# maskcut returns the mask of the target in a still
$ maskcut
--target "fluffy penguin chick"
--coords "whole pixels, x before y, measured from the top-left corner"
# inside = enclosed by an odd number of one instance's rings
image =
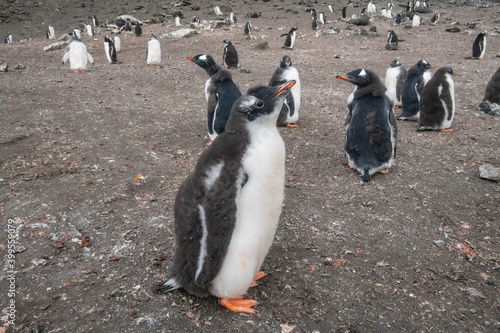
[[[64,65],[69,59],[70,68],[76,72],[84,72],[87,68],[87,61],[93,65],[94,61],[91,55],[87,51],[86,47],[82,41],[78,38],[74,38],[68,46],[67,52],[64,55],[62,61]]]
[[[402,90],[407,75],[407,71],[398,60],[392,60],[394,61],[389,61],[390,67],[387,69],[385,79],[385,85],[388,91],[392,96],[395,107],[400,107],[402,104],[401,100]]]
[[[239,89],[233,80],[230,72],[218,65],[210,55],[206,54],[200,54],[192,58],[190,57],[186,58],[193,62],[205,70],[210,77],[206,82],[205,87],[205,94],[207,102],[207,124],[209,136],[212,141],[220,134],[224,132],[233,104],[241,95]]]
[[[483,101],[488,101],[492,103],[500,104],[500,67],[496,72],[489,81],[485,90],[485,94],[483,98]]]
[[[278,126],[296,127],[298,125],[294,125],[297,121],[299,117],[299,112],[301,101],[301,89],[299,75],[298,71],[292,64],[291,58],[288,56],[283,56],[279,66],[275,71],[268,85],[273,86],[281,85],[288,81],[294,80],[296,83],[287,95],[281,111],[277,121]]]
[[[450,128],[455,112],[455,101],[453,76],[457,75],[453,71],[451,67],[440,67],[423,88],[420,100],[420,114],[418,131],[435,130],[441,130],[445,131]]]
[[[239,67],[239,63],[238,54],[235,47],[234,46],[228,39],[225,40],[221,42],[226,46],[224,46],[223,59],[224,66],[227,68],[232,69]]]
[[[355,89],[348,99],[348,107],[349,111],[345,126],[346,135],[345,144],[345,149],[350,166],[356,169],[362,174],[364,183],[368,181],[375,172],[384,172],[393,165],[396,153],[397,129],[396,120],[392,109],[393,107],[391,97],[377,75],[371,71],[363,69],[358,69],[343,76],[337,76],[337,78],[345,80],[355,85]]]
[[[419,107],[420,93],[430,77],[430,72],[427,70],[435,67],[424,60],[420,60],[408,70],[406,80],[403,86],[402,95],[402,112],[398,119],[401,120],[417,120],[419,116]]]
[[[254,281],[265,275],[259,271],[272,243],[281,211],[284,196],[285,146],[275,124],[286,95],[295,82],[291,81],[279,86],[264,86],[252,88],[235,102],[225,132],[217,137],[199,158],[194,171],[181,185],[176,196],[174,211],[176,242],[177,246],[167,280],[155,285],[155,291],[169,291],[181,288],[192,294],[200,296],[212,295],[220,298],[219,303],[232,311],[252,313],[255,301],[241,298]]]
[[[147,65],[150,66],[157,66],[161,64],[161,50],[160,43],[154,34],[152,34],[148,43],[147,52]]]

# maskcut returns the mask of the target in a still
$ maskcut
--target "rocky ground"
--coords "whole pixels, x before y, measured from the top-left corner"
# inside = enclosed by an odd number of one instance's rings
[[[392,22],[376,16],[372,25],[379,34],[354,35],[356,27],[339,20],[342,3],[334,1],[335,13],[331,14],[324,3],[279,1],[218,2],[233,8],[239,22],[212,30],[199,29],[197,35],[180,39],[160,38],[163,59],[160,67],[145,67],[145,49],[150,33],[162,36],[175,30],[171,14],[181,10],[186,27],[193,16],[214,21],[212,6],[204,3],[180,6],[156,0],[133,2],[96,1],[73,3],[56,1],[5,1],[0,4],[0,34],[13,33],[14,44],[0,44],[0,61],[8,63],[10,71],[0,73],[1,150],[0,197],[2,272],[0,307],[4,310],[0,332],[198,332],[500,332],[499,252],[500,190],[498,183],[480,178],[478,168],[485,164],[500,165],[499,118],[477,111],[487,82],[499,66],[499,2],[433,2],[431,8],[442,15],[437,27],[426,23],[433,13],[424,14],[425,24],[417,29],[394,27],[402,41],[398,51],[385,51],[385,35]],[[185,58],[207,52],[222,61],[223,39],[230,39],[239,51],[241,65],[250,72],[232,71],[242,92],[255,85],[267,84],[282,55],[289,54],[302,79],[302,108],[297,128],[279,128],[287,147],[285,202],[275,240],[262,269],[271,273],[245,295],[260,302],[256,315],[233,314],[218,305],[215,298],[197,298],[179,290],[162,296],[151,293],[151,285],[165,277],[174,252],[173,205],[177,188],[193,168],[207,144],[204,86],[207,74]],[[368,183],[362,183],[358,173],[348,168],[343,148],[346,102],[353,86],[334,77],[364,66],[384,78],[388,60],[399,59],[407,68],[423,58],[436,67],[451,66],[455,72],[456,113],[451,132],[416,132],[416,122],[399,122],[397,164],[386,174],[378,174]],[[164,23],[144,24],[141,38],[122,31],[122,50],[118,55],[119,65],[108,65],[103,49],[104,26],[96,37],[81,37],[96,62],[85,74],[76,74],[60,62],[65,50],[42,51],[50,42],[45,39],[45,27],[52,23],[58,36],[87,21],[94,13],[103,22],[112,22],[119,14],[131,14],[141,20],[163,17]],[[489,30],[487,49],[484,61],[465,60],[471,53],[473,40],[480,30]],[[326,12],[328,21],[319,37],[311,28],[308,5]],[[294,51],[284,51],[282,35],[294,25],[300,28]],[[14,256],[7,257],[9,235],[19,236]],[[256,40],[243,37],[243,24],[250,19]],[[266,49],[252,47],[265,40],[269,41]],[[350,16],[361,7],[348,8]],[[456,26],[461,32],[445,31]]]

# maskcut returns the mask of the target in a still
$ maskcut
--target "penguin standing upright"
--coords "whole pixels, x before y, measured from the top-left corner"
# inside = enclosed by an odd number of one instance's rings
[[[215,6],[214,7],[214,11],[217,16],[222,16],[223,14],[219,6],[217,5]]]
[[[440,17],[440,14],[439,13],[435,13],[435,15],[433,15],[433,16],[430,20],[430,25],[437,25],[437,23]]]
[[[46,28],[46,33],[47,39],[55,39],[56,35],[55,37],[55,31],[52,25],[49,25],[47,29]]]
[[[95,28],[99,26],[99,22],[95,14],[92,18],[94,27]]]
[[[134,31],[136,36],[138,37],[142,35],[142,28],[140,23],[138,22],[136,22],[135,27],[135,31]]]
[[[118,54],[121,50],[121,40],[119,36],[115,35],[113,38],[113,43],[116,51]]]
[[[82,41],[78,38],[74,38],[68,46],[67,52],[64,55],[62,61],[64,65],[69,59],[70,68],[76,72],[84,72],[87,68],[87,62],[90,62],[93,66],[94,61],[91,55],[87,51],[86,47]]]
[[[278,67],[275,71],[269,83],[270,86],[278,86],[288,81],[295,81],[295,84],[288,93],[277,121],[277,126],[297,127],[296,123],[299,117],[299,112],[301,101],[301,89],[299,75],[298,71],[292,64],[291,58],[288,56],[283,56]]]
[[[230,72],[218,65],[210,55],[206,54],[199,54],[192,58],[188,57],[187,59],[193,62],[205,70],[210,78],[206,81],[205,88],[205,94],[207,102],[207,124],[209,136],[212,141],[220,134],[225,131],[225,127],[231,111],[231,108],[236,100],[242,95],[239,89],[233,80]]]
[[[326,23],[326,19],[325,14],[323,11],[320,11],[318,17],[318,23],[322,25],[324,25]]]
[[[87,35],[91,37],[94,37],[94,29],[92,25],[88,22],[85,24]]]
[[[485,94],[483,98],[483,101],[487,101],[491,103],[493,103],[500,104],[500,67],[492,77],[488,83],[485,90]]]
[[[290,31],[286,34],[282,34],[281,37],[286,36],[286,38],[284,46],[282,48],[294,50],[293,49],[296,37],[296,31],[299,30],[297,27],[292,27]]]
[[[232,311],[252,313],[257,301],[241,298],[256,281],[266,275],[260,269],[275,236],[284,197],[285,165],[285,145],[275,124],[286,94],[293,85],[293,81],[274,87],[264,86],[252,88],[235,102],[227,125],[228,130],[217,138],[200,156],[194,170],[179,187],[174,207],[176,246],[173,262],[166,280],[154,286],[156,292],[172,291],[181,288],[192,294],[199,296],[212,295],[219,298],[219,304]]]
[[[426,77],[431,76],[427,69],[434,68],[426,60],[420,60],[408,70],[406,80],[403,86],[402,95],[402,114],[398,118],[398,120],[417,120],[419,116],[419,107],[420,93],[426,82],[427,82]]]
[[[347,19],[347,6],[344,6],[342,10],[342,19],[345,20]]]
[[[414,28],[418,28],[420,26],[421,22],[421,15],[419,13],[415,13],[412,20],[412,27]]]
[[[72,34],[74,38],[81,39],[81,33],[79,28],[77,26],[75,29],[74,27]]]
[[[328,4],[328,8],[331,14],[332,13],[334,12],[334,8],[332,4]]]
[[[225,67],[229,69],[233,69],[239,67],[239,63],[238,54],[235,47],[234,46],[230,41],[226,39],[221,42],[224,43],[223,59],[223,63]]]
[[[251,34],[252,26],[250,22],[249,21],[245,24],[244,31],[244,35],[250,36],[249,35]]]
[[[319,25],[318,19],[314,19],[313,17],[312,22],[312,28],[313,30],[317,30],[318,28],[318,23]]]
[[[384,173],[393,165],[396,154],[397,130],[396,120],[393,111],[392,99],[377,75],[373,71],[358,69],[342,76],[337,76],[337,78],[345,80],[355,85],[355,89],[348,99],[348,107],[349,111],[345,125],[346,138],[345,143],[345,149],[348,159],[349,165],[360,172],[364,182],[370,181],[372,175],[378,172]]]
[[[236,18],[236,14],[235,16],[234,12],[231,12],[229,18],[229,22],[232,24],[236,23],[237,19]]]
[[[402,20],[402,18],[400,14],[397,14],[393,24],[394,25],[396,26],[401,24]]]
[[[397,35],[396,35],[395,31],[391,29],[391,30],[388,31],[388,34],[387,43],[385,48],[388,50],[398,50],[398,44],[399,40]]]
[[[311,8],[310,11],[312,19],[316,19],[318,18],[316,10],[313,8]]]
[[[152,34],[148,43],[147,52],[146,56],[147,60],[146,61],[148,66],[159,66],[161,63],[161,50],[160,43],[154,34]]]
[[[476,59],[483,60],[485,54],[486,48],[486,32],[482,32],[480,33],[479,33],[475,40],[473,44],[472,53],[472,57],[468,58],[469,59]]]
[[[114,64],[118,63],[117,58],[116,50],[114,45],[113,41],[106,36],[104,38],[104,47],[106,56],[109,63],[110,64]]]
[[[376,14],[376,6],[371,0],[368,4],[366,11],[366,12],[368,15],[372,15]]]
[[[385,85],[393,100],[395,108],[399,108],[402,104],[401,97],[402,99],[402,91],[404,83],[406,79],[407,71],[398,60],[392,60],[394,61],[389,61],[390,67],[387,69],[385,79]]]
[[[436,72],[422,90],[420,101],[420,108],[419,127],[417,131],[435,130],[450,131],[451,124],[455,113],[455,101],[453,76],[457,75],[453,71],[451,67],[441,67]]]
[[[196,17],[193,17],[192,23],[200,23],[200,21],[199,17],[195,16]]]
[[[126,31],[130,32],[132,31],[131,22],[129,18],[127,18],[125,22],[124,29]]]
[[[182,24],[180,20],[180,18],[181,17],[177,16],[175,18],[175,24],[173,24],[177,27],[183,26],[182,25]]]
[[[5,43],[11,43],[13,42],[12,33],[9,32],[5,39]]]

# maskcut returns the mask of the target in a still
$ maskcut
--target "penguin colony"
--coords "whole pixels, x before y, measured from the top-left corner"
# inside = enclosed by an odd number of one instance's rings
[[[299,75],[289,55],[283,56],[268,85],[250,88],[243,96],[232,77],[231,72],[223,68],[208,54],[200,54],[188,59],[206,71],[209,77],[205,85],[205,94],[207,102],[207,124],[209,136],[213,143],[200,156],[194,170],[181,185],[176,196],[174,211],[177,247],[167,280],[157,284],[157,291],[169,291],[182,288],[190,293],[201,296],[213,295],[219,298],[219,303],[232,311],[252,313],[257,302],[241,298],[256,281],[264,276],[260,269],[270,247],[276,230],[284,195],[285,147],[277,127],[297,123],[301,103]],[[450,67],[440,67],[431,78],[429,69],[435,68],[426,61],[421,59],[408,70],[396,59],[389,62],[384,84],[373,70],[361,68],[336,77],[355,85],[354,90],[347,99],[347,116],[345,124],[345,151],[349,165],[360,173],[364,182],[370,181],[377,172],[384,173],[395,164],[397,141],[397,122],[392,108],[402,106],[400,120],[418,120],[418,131],[437,130],[450,130],[455,113],[454,72]],[[88,62],[95,63],[81,39],[80,29],[75,28],[72,33],[74,37],[63,57],[63,63],[70,61],[70,68],[76,72],[85,72]],[[152,34],[147,45],[147,65],[159,65],[161,61],[160,41]],[[488,84],[484,100],[500,103],[500,68]],[[222,63],[228,68],[237,68],[239,64],[238,55],[232,43],[226,38]],[[107,35],[104,39],[104,49],[109,63],[117,63],[116,55],[120,47],[120,39],[116,35],[113,42]],[[486,46],[486,33],[480,33],[473,45],[473,59],[484,59]],[[293,26],[286,35],[285,48],[293,51],[298,28]],[[325,24],[324,13],[311,9],[313,24]],[[86,24],[87,34],[93,38],[98,21],[94,15],[93,26]],[[393,3],[382,9],[383,17],[392,19]],[[397,44],[398,40],[394,30],[389,30],[387,44]],[[414,4],[411,0],[406,11],[411,14],[415,7],[427,6],[426,2]],[[412,19],[412,27],[419,27],[422,18],[416,12]],[[377,15],[375,5],[369,2],[366,12],[371,15]],[[55,38],[54,27],[49,26],[46,32],[48,40]],[[141,36],[142,30],[140,23],[135,22],[135,36]],[[131,32],[131,23],[128,18],[121,27]],[[396,14],[394,25],[402,24],[402,14]],[[251,34],[251,25],[249,21],[245,25],[245,34]],[[440,16],[436,13],[429,23],[437,24]],[[347,5],[342,10],[342,19],[347,17]],[[216,15],[224,15],[216,5],[214,11]],[[12,43],[10,32],[4,42]],[[269,171],[260,165],[274,165]],[[231,12],[231,22],[236,23],[235,15]],[[253,206],[247,206],[244,202],[252,202]],[[334,11],[333,6],[328,5],[330,12]]]

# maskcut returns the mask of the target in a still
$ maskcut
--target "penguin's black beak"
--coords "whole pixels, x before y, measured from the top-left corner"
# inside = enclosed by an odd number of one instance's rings
[[[289,91],[289,89],[290,89],[295,85],[296,81],[294,80],[287,82],[280,88],[275,96],[275,97],[279,96],[285,92]]]

